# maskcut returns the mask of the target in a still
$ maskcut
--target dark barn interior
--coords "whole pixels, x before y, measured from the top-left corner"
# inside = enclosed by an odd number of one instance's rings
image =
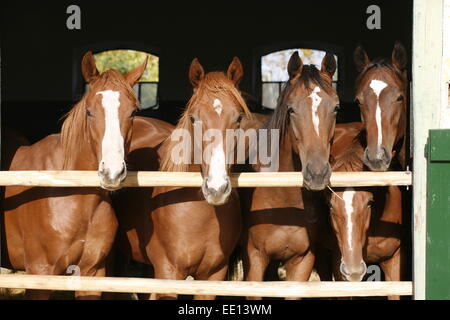
[[[243,62],[245,74],[240,89],[253,97],[249,104],[253,111],[261,112],[261,56],[270,52],[291,48],[311,48],[331,51],[337,55],[339,75],[338,88],[342,107],[338,118],[339,122],[359,120],[359,111],[353,103],[353,92],[356,75],[352,54],[358,43],[362,44],[371,58],[379,56],[390,56],[395,40],[400,40],[410,53],[412,42],[412,1],[369,1],[339,2],[300,2],[295,5],[278,3],[274,10],[265,5],[260,8],[243,8],[236,4],[209,8],[193,5],[189,8],[174,10],[158,8],[152,1],[119,7],[112,4],[93,2],[79,4],[81,11],[81,30],[67,30],[66,25],[68,3],[43,4],[37,3],[24,6],[19,3],[2,4],[1,51],[1,75],[2,125],[23,132],[32,143],[51,133],[58,132],[61,124],[60,119],[82,95],[84,85],[80,68],[81,59],[86,50],[99,51],[122,48],[146,51],[159,56],[159,109],[142,111],[141,115],[156,117],[174,123],[191,94],[191,86],[187,77],[189,65],[193,58],[198,57],[206,71],[225,70],[235,55]],[[366,26],[367,15],[366,10],[370,4],[378,4],[381,9],[381,30],[369,30]]]

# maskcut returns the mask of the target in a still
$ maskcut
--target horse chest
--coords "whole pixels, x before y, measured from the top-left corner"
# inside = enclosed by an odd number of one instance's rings
[[[309,248],[310,243],[307,231],[304,227],[298,226],[291,226],[287,225],[283,226],[267,225],[259,225],[253,227],[250,231],[250,238],[256,248],[257,248],[261,251],[265,252],[274,259],[281,260],[286,260],[296,255],[303,255]]]

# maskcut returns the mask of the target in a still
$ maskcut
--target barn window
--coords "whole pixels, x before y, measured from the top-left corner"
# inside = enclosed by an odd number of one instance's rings
[[[137,84],[133,88],[140,102],[140,109],[157,109],[159,104],[158,97],[159,69],[159,57],[146,52],[133,50],[108,50],[100,52],[94,54],[94,58],[96,63],[97,68],[100,73],[108,69],[115,69],[124,74],[138,66],[143,62],[146,56],[148,56],[148,63],[143,75]],[[86,85],[86,91],[88,88],[87,83]]]
[[[287,71],[287,66],[289,59],[294,52],[298,51],[301,58],[304,64],[314,64],[320,70],[322,60],[326,53],[326,51],[310,49],[303,49],[298,48],[294,49],[289,49],[270,53],[261,57],[262,94],[262,104],[265,108],[274,109],[276,108],[278,97],[284,83],[289,79]],[[335,90],[337,89],[338,73],[337,69],[333,77],[333,86]],[[336,62],[338,62],[336,54],[335,56]]]

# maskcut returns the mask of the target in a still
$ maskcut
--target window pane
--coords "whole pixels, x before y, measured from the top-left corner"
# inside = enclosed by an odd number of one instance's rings
[[[156,107],[158,102],[157,95],[158,84],[156,83],[140,83],[141,88],[140,107],[142,109],[152,108]]]
[[[159,82],[159,59],[157,56],[144,52],[132,50],[109,50],[94,54],[96,65],[100,73],[108,69],[115,69],[124,74],[132,70],[142,64],[145,58],[148,57],[148,62],[143,75],[140,80],[142,82],[150,81],[155,82]]]
[[[262,82],[277,81],[284,82],[288,80],[288,76],[287,69],[288,62],[292,54],[297,50],[304,64],[313,64],[319,69],[321,68],[321,64],[322,60],[326,53],[325,51],[310,49],[302,49],[299,48],[295,49],[290,49],[274,52],[264,56],[261,59]],[[337,70],[333,77],[333,80],[337,81]],[[337,63],[337,56],[335,56],[336,61]]]
[[[277,101],[279,94],[279,90],[280,86],[279,83],[263,83],[262,86],[262,105],[267,108],[274,109],[275,109],[277,105]]]
[[[133,91],[135,92],[137,98],[138,97],[139,99],[139,84],[135,84],[133,87]]]

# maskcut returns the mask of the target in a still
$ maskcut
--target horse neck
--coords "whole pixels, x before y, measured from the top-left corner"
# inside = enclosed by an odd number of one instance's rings
[[[384,200],[382,204],[378,206],[376,211],[372,219],[378,222],[383,222],[402,223],[402,210],[401,191],[398,187],[394,186],[388,186],[390,187],[377,188],[376,192],[378,193],[377,197]],[[400,202],[399,198],[400,196]]]
[[[84,140],[79,148],[79,152],[77,152],[72,161],[68,170],[98,170],[99,163],[100,161],[97,156],[95,148],[89,143],[89,139]]]
[[[295,161],[298,157],[293,150],[293,147],[290,136],[287,132],[283,137],[280,137],[279,145],[278,166],[278,172],[284,172],[301,171],[301,164],[299,164],[299,160]],[[253,167],[255,171],[262,171],[263,166],[259,161],[260,159],[258,158],[258,162]],[[270,148],[270,146],[267,147]]]

